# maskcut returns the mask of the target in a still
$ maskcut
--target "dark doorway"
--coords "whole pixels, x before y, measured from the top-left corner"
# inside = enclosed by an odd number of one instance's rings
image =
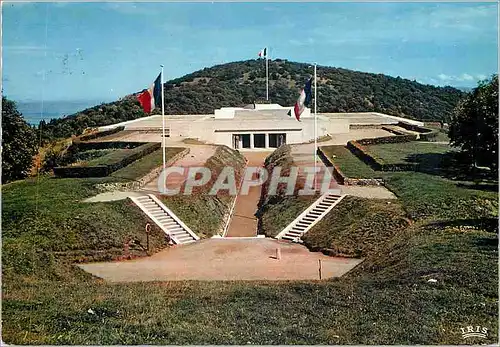
[[[286,144],[286,134],[282,133],[278,134],[269,134],[269,147],[273,148],[277,148],[284,144]]]
[[[240,137],[242,141],[242,148],[250,148],[250,134],[241,134]]]
[[[265,148],[265,138],[266,134],[254,134],[254,148]]]

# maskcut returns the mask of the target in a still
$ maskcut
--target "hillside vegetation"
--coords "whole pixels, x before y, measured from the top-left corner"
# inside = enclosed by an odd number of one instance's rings
[[[392,77],[381,74],[367,73],[332,67],[318,66],[318,112],[358,112],[373,111],[423,120],[448,120],[452,111],[464,93],[452,87],[438,87],[422,84],[398,77]],[[266,98],[265,67],[263,60],[248,60],[219,65],[203,69],[165,83],[165,113],[170,114],[211,114],[215,108],[232,106],[241,107]],[[98,105],[61,119],[54,119],[47,123],[42,123],[42,137],[47,140],[81,134],[86,127],[102,126],[146,116],[140,107],[133,94],[113,103]],[[293,105],[304,83],[313,73],[308,64],[277,59],[269,62],[269,85],[270,102],[282,105]]]

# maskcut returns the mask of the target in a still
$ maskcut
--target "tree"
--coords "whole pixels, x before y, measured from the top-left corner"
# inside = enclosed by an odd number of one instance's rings
[[[33,158],[37,150],[36,131],[31,127],[27,123],[23,118],[20,112],[18,111],[14,102],[2,96],[2,182],[5,183],[14,180],[23,178],[27,176],[33,163]]]
[[[449,132],[449,136],[451,140],[451,144],[460,148],[468,163],[475,167],[480,166],[486,166],[495,171],[498,167],[498,91],[498,75],[494,75],[491,79],[479,82],[478,86],[459,103],[452,115]]]

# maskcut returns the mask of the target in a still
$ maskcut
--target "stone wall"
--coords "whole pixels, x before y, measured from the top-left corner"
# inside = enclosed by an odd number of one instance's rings
[[[383,179],[369,178],[350,178],[345,175],[337,165],[333,163],[333,162],[323,151],[321,147],[318,150],[318,154],[324,164],[328,167],[332,167],[332,174],[335,179],[338,183],[342,185],[361,186],[379,186],[384,184]]]

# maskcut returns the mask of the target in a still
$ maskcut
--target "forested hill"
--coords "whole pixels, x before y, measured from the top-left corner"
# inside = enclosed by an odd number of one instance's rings
[[[438,87],[422,84],[398,77],[394,78],[386,75],[360,72],[339,68],[318,66],[318,112],[356,112],[373,111],[423,120],[446,120],[464,93],[452,87]],[[203,69],[165,83],[165,113],[170,114],[210,114],[217,108],[230,106],[239,107],[266,99],[265,60],[250,60],[239,62],[234,62]],[[114,103],[96,106],[59,120],[53,120],[44,126],[45,138],[64,137],[81,133],[84,128],[110,124],[145,116],[134,96],[128,96]],[[285,106],[293,106],[302,87],[313,71],[309,64],[292,62],[278,59],[269,62],[269,87],[270,101]]]

